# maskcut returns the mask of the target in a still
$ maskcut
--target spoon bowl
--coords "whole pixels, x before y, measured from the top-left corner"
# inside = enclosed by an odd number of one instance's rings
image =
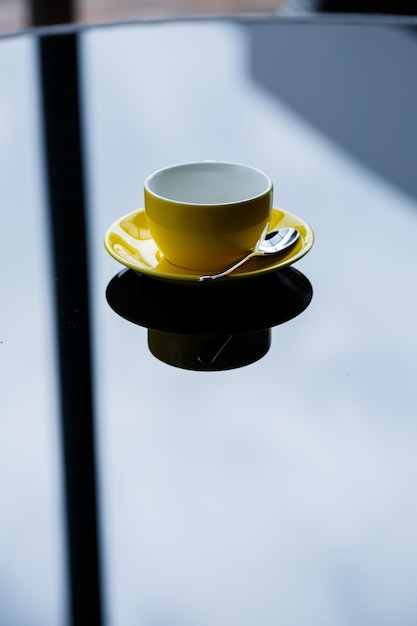
[[[280,228],[267,233],[267,226],[254,249],[237,262],[223,271],[212,275],[205,275],[198,278],[199,283],[209,280],[215,280],[225,277],[252,258],[256,256],[261,256],[277,254],[282,252],[295,243],[299,237],[299,233],[297,229],[290,227]]]

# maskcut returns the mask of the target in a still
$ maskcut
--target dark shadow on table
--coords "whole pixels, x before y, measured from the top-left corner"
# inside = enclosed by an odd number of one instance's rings
[[[271,328],[286,323],[303,313],[310,304],[313,294],[311,282],[293,266],[255,278],[234,280],[227,279],[209,284],[185,284],[162,281],[131,270],[123,270],[110,281],[106,291],[107,300],[111,308],[124,319],[148,329],[148,347],[156,358],[172,366],[197,371],[220,371],[247,366],[264,357],[271,346]]]

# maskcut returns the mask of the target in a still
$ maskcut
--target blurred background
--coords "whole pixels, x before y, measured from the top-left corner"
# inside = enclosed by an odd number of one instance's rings
[[[313,14],[319,12],[352,13],[373,13],[397,15],[417,15],[416,3],[411,0],[242,0],[71,0],[0,0],[0,33],[12,32],[28,28],[33,25],[41,25],[70,22],[95,23],[193,15],[206,15],[236,13],[265,13],[280,14],[288,16]]]

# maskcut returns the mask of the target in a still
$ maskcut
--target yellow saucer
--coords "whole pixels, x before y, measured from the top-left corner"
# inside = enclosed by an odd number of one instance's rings
[[[159,279],[171,281],[188,281],[195,282],[205,272],[183,268],[173,265],[163,257],[150,235],[144,208],[120,218],[107,229],[104,239],[105,248],[112,257],[125,266],[137,271]],[[273,208],[270,221],[270,230],[282,227],[295,227],[301,235],[295,245],[282,253],[275,255],[253,258],[223,280],[232,280],[252,277],[269,272],[275,271],[292,264],[306,254],[312,247],[314,240],[314,235],[310,226],[303,220],[295,215],[278,208]]]

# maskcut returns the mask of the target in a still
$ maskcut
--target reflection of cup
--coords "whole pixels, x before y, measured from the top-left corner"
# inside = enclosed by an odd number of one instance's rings
[[[246,366],[260,359],[268,352],[271,341],[271,333],[270,329],[235,335],[220,334],[216,335],[189,335],[148,329],[148,345],[151,352],[158,359],[170,365],[184,369],[199,371],[221,371]]]
[[[232,163],[208,161],[175,165],[155,172],[146,179],[144,187],[145,209],[151,235],[159,249],[168,260],[178,266],[199,270],[216,271],[239,259],[248,251],[254,248],[269,220],[272,208],[272,183],[269,177],[259,170],[249,166]]]
[[[309,306],[313,293],[311,284],[305,276],[294,268],[290,267],[258,278],[227,283],[215,283],[201,289],[199,285],[164,282],[130,270],[123,270],[112,279],[107,287],[106,294],[108,303],[117,314],[133,323],[148,329],[148,345],[153,355],[163,362],[186,369],[216,371],[241,367],[253,363],[261,358],[268,352],[271,342],[271,328],[297,317]]]

